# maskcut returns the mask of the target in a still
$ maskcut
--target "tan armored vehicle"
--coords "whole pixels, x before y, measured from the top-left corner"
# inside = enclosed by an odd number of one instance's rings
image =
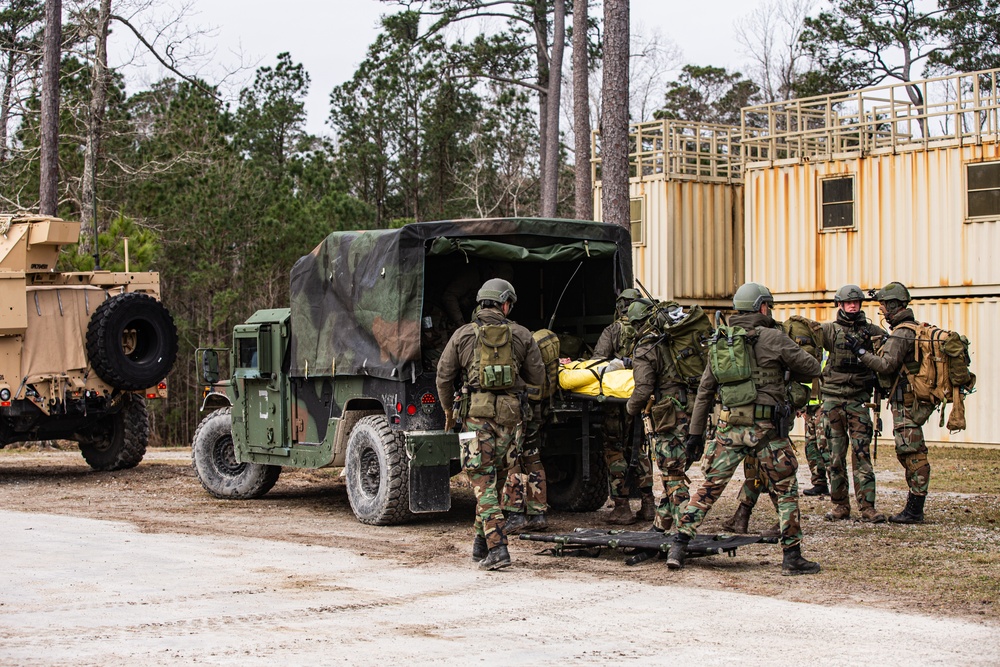
[[[14,442],[56,439],[76,440],[88,464],[99,471],[135,467],[144,457],[149,434],[146,399],[166,398],[167,387],[164,381],[177,356],[177,333],[170,313],[159,301],[159,274],[97,271],[85,272],[57,272],[56,265],[60,246],[78,242],[81,224],[50,217],[21,214],[0,216],[0,448]]]

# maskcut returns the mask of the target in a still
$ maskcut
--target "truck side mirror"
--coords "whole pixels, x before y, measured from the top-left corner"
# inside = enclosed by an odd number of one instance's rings
[[[206,383],[210,384],[214,384],[218,382],[220,377],[219,362],[219,356],[217,351],[213,349],[204,350],[202,361],[203,369],[203,378]]]

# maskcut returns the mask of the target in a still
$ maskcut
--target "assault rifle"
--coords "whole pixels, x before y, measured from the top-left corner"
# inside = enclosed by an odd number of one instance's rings
[[[883,398],[880,385],[877,379],[872,382],[873,396],[873,401],[865,405],[873,410],[875,418],[874,423],[874,434],[872,452],[872,461],[877,462],[878,437],[882,434],[883,424],[881,416],[881,404]]]

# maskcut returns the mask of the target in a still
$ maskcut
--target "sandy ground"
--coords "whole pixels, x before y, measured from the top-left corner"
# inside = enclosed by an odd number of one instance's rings
[[[185,451],[154,451],[136,470],[93,474],[74,452],[4,452],[0,466],[0,517],[6,530],[2,551],[8,563],[0,577],[0,665],[236,664],[459,664],[504,661],[514,664],[635,662],[653,657],[683,664],[773,664],[776,660],[822,664],[995,664],[1000,645],[1000,626],[995,618],[918,613],[891,591],[843,586],[834,569],[812,577],[780,577],[778,547],[759,544],[741,549],[736,558],[704,558],[675,573],[656,560],[630,569],[614,554],[595,559],[560,559],[538,554],[540,544],[513,541],[514,567],[498,573],[478,572],[469,557],[472,498],[466,489],[457,489],[451,513],[423,517],[412,525],[376,528],[359,525],[350,513],[343,484],[332,471],[288,471],[265,499],[226,503],[205,495],[188,465]],[[600,525],[596,515],[556,515],[555,529]],[[807,529],[817,518],[804,506]]]

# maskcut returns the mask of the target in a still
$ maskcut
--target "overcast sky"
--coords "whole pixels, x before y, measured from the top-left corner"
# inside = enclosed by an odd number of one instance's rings
[[[194,0],[188,24],[214,28],[214,38],[205,42],[215,50],[214,60],[220,64],[238,62],[238,52],[253,67],[231,81],[235,90],[252,80],[252,70],[261,65],[273,65],[277,54],[288,50],[294,62],[302,63],[311,77],[310,93],[307,101],[308,131],[325,135],[329,93],[334,87],[350,78],[377,33],[379,17],[395,8],[372,0]],[[733,38],[733,20],[753,10],[763,0],[631,0],[631,19],[634,29],[649,33],[655,29],[681,49],[684,63],[737,67],[744,61]],[[120,50],[129,36],[119,29],[116,36]],[[153,81],[162,74],[151,67],[144,78]],[[130,74],[129,79],[139,85],[144,77]],[[125,56],[121,49],[117,55],[120,63]],[[213,78],[206,70],[206,79]]]

